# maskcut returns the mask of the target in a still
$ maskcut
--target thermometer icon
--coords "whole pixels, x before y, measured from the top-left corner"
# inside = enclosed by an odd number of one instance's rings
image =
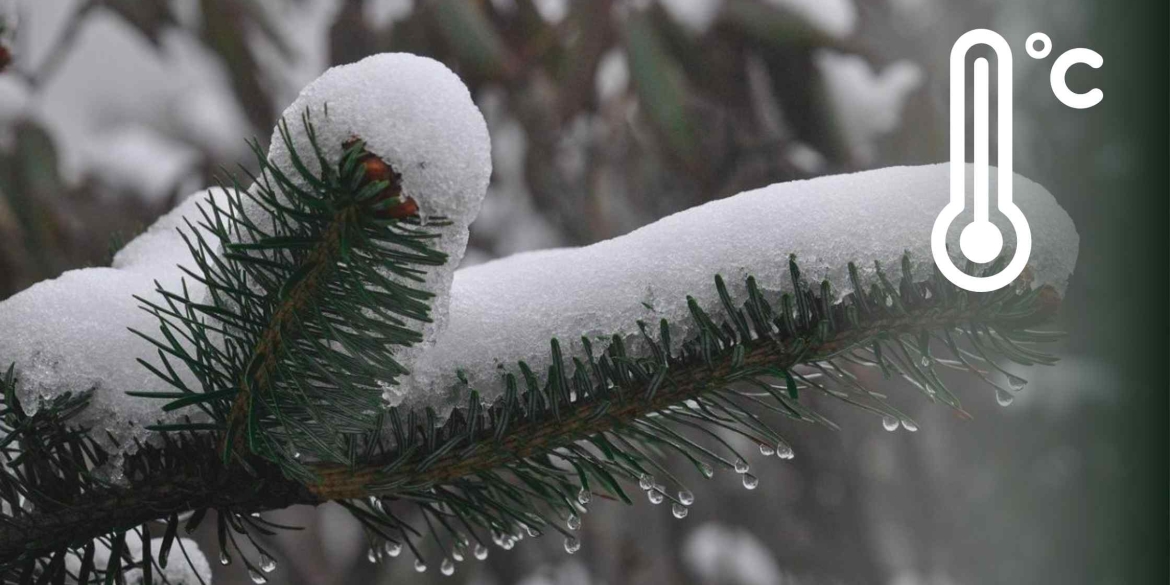
[[[950,57],[950,200],[935,221],[931,237],[933,257],[944,276],[961,288],[977,292],[994,291],[1010,283],[1023,271],[1031,252],[1031,234],[1027,220],[1012,200],[1013,166],[1012,138],[1013,102],[1011,48],[1000,35],[987,29],[976,29],[963,34],[953,46]],[[1016,248],[1013,258],[1003,270],[995,275],[979,277],[966,274],[955,266],[946,248],[947,231],[954,219],[964,210],[966,202],[966,94],[965,55],[975,44],[987,44],[996,53],[998,90],[997,101],[997,209],[1008,218],[1016,234]],[[1003,237],[998,227],[989,221],[989,68],[987,58],[978,58],[974,64],[974,197],[974,221],[963,228],[960,237],[960,249],[967,258],[976,263],[986,263],[996,258],[1002,249]]]
[[[1003,37],[991,30],[975,29],[964,34],[953,45],[950,56],[950,199],[934,223],[931,236],[932,252],[935,262],[945,277],[959,287],[976,292],[990,292],[1008,285],[1023,271],[1029,259],[1032,241],[1029,225],[1021,210],[1013,203],[1013,66],[1011,49]],[[946,238],[949,227],[966,206],[966,77],[965,58],[968,51],[977,44],[987,45],[995,51],[997,64],[997,209],[1009,220],[1016,235],[1016,249],[1010,262],[997,274],[979,277],[966,274],[955,266],[946,248]],[[986,263],[996,259],[1003,247],[1003,236],[998,227],[989,221],[989,67],[987,59],[982,57],[974,60],[973,221],[964,227],[960,235],[960,252],[974,263]],[[1092,107],[1103,99],[1102,91],[1095,88],[1085,94],[1071,91],[1064,80],[1068,70],[1073,64],[1085,64],[1097,69],[1104,63],[1101,55],[1089,49],[1079,48],[1067,51],[1055,60],[1050,76],[1050,84],[1057,99],[1069,107],[1083,109]],[[1027,53],[1038,60],[1046,57],[1051,49],[1051,40],[1042,33],[1035,33],[1027,39]]]

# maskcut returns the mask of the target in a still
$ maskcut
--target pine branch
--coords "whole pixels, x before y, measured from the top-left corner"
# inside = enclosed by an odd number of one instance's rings
[[[748,276],[744,298],[734,299],[720,276],[713,277],[722,306],[705,308],[689,298],[692,338],[673,344],[670,323],[640,324],[644,344],[635,352],[616,334],[603,348],[583,337],[584,356],[565,355],[558,340],[550,340],[548,372],[533,372],[525,362],[500,367],[507,391],[488,405],[466,380],[460,390],[467,403],[442,417],[432,409],[381,408],[381,390],[406,374],[399,352],[421,340],[434,293],[421,287],[427,270],[443,264],[447,257],[432,246],[445,222],[421,222],[392,170],[353,140],[335,165],[325,160],[306,115],[303,120],[317,163],[314,169],[297,155],[286,125],[280,128],[296,174],[289,176],[263,158],[251,191],[237,189],[222,206],[212,202],[186,237],[199,269],[189,275],[209,289],[208,300],[184,291],[159,291],[165,301],[138,300],[160,320],[159,365],[142,362],[178,392],[143,395],[192,412],[186,423],[155,425],[161,444],[138,445],[125,456],[123,482],[110,482],[100,474],[113,454],[71,420],[86,407],[86,397],[60,396],[27,415],[17,398],[18,370],[4,378],[4,473],[0,473],[0,574],[6,584],[86,576],[114,583],[129,568],[152,568],[154,558],[135,559],[124,550],[126,534],[176,533],[196,528],[214,510],[222,556],[237,555],[259,579],[271,560],[253,537],[279,529],[255,514],[294,505],[338,501],[363,524],[372,543],[395,555],[405,545],[421,563],[437,554],[444,573],[489,538],[506,549],[526,534],[560,531],[570,553],[580,546],[573,533],[594,496],[631,502],[624,486],[635,482],[653,504],[668,501],[681,518],[693,500],[685,484],[661,463],[667,453],[681,455],[707,478],[719,467],[741,474],[746,488],[756,484],[744,459],[716,430],[732,431],[762,446],[761,451],[791,455],[778,424],[787,419],[835,426],[810,407],[809,393],[835,398],[912,429],[915,424],[862,382],[854,372],[867,366],[904,379],[928,398],[964,412],[935,369],[950,368],[974,374],[1004,392],[988,375],[1000,359],[1040,365],[1054,360],[1031,347],[1054,337],[1031,329],[1050,320],[1061,301],[1052,287],[1032,288],[1028,278],[994,293],[967,293],[937,274],[917,282],[907,256],[895,281],[878,265],[874,282],[864,282],[851,264],[852,290],[840,297],[827,281],[811,287],[792,256],[788,259],[793,291],[772,299]],[[237,534],[262,550],[259,560],[242,554]],[[98,544],[112,552],[102,567],[92,560]],[[999,271],[1003,258],[985,270]]]

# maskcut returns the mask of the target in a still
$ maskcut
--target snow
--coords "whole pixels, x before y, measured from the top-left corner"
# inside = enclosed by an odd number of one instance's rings
[[[827,50],[819,50],[814,56],[815,63],[823,75],[829,99],[837,116],[838,127],[843,134],[853,156],[863,165],[872,162],[877,152],[876,139],[894,130],[900,125],[902,107],[908,96],[923,83],[923,73],[918,66],[908,61],[896,61],[877,74],[864,59],[855,55],[846,55]]]
[[[826,34],[839,39],[849,37],[856,29],[858,16],[857,9],[852,0],[766,0],[772,5],[803,18],[810,24],[816,27]]]
[[[622,237],[584,247],[525,253],[458,271],[453,284],[450,323],[434,348],[416,363],[411,379],[403,383],[413,403],[433,405],[441,414],[449,411],[448,390],[457,385],[456,371],[462,368],[472,387],[489,400],[502,394],[501,365],[515,373],[517,361],[524,360],[537,372],[547,372],[550,339],[557,337],[565,354],[583,356],[580,338],[620,334],[631,348],[641,345],[636,319],[652,323],[668,317],[675,346],[694,335],[685,298],[692,294],[701,307],[713,313],[723,312],[712,278],[721,273],[734,297],[744,298],[744,280],[750,273],[769,294],[791,289],[787,256],[796,253],[804,275],[814,283],[827,278],[839,295],[850,290],[846,263],[856,261],[864,279],[871,278],[875,259],[899,275],[902,252],[909,251],[918,277],[926,277],[931,270],[930,234],[934,219],[949,199],[949,164],[918,167],[900,167],[772,185],[678,213]],[[1014,199],[1031,224],[1033,247],[1030,263],[1037,283],[1049,283],[1063,291],[1077,258],[1078,236],[1070,218],[1045,189],[1017,174]],[[991,214],[1010,244],[1015,234],[1001,214]],[[963,224],[957,220],[948,237],[954,251]]]
[[[342,145],[356,135],[365,141],[367,150],[379,156],[402,176],[403,192],[418,202],[421,217],[445,216],[452,224],[441,229],[436,247],[450,256],[446,266],[429,269],[422,287],[436,294],[432,302],[433,323],[423,326],[424,342],[402,351],[398,357],[407,368],[428,347],[445,325],[454,268],[460,264],[469,237],[468,227],[478,213],[491,175],[491,143],[484,119],[461,80],[437,60],[402,53],[373,55],[355,63],[331,68],[303,89],[299,97],[283,113],[293,137],[295,148],[315,171],[316,162],[301,120],[306,111],[310,112],[320,145],[327,160],[340,160]],[[278,133],[274,130],[268,160],[295,178],[287,148]],[[266,212],[254,204],[245,206],[245,213],[255,220]],[[395,403],[397,387],[387,388],[387,399]],[[387,272],[388,278],[401,278]]]
[[[709,522],[694,530],[685,540],[682,550],[682,559],[685,566],[698,577],[700,583],[727,585],[780,585],[783,581],[783,574],[772,554],[760,540],[745,529]]]
[[[659,0],[659,3],[674,20],[699,35],[705,33],[712,25],[718,16],[724,0]]]
[[[158,330],[158,320],[141,309],[133,295],[156,299],[154,280],[169,290],[179,290],[182,273],[176,264],[196,268],[185,245],[174,230],[182,216],[196,217],[195,206],[206,199],[207,191],[192,196],[119,252],[110,268],[88,268],[69,271],[54,279],[42,281],[0,303],[0,330],[7,332],[0,339],[0,361],[5,367],[15,361],[20,382],[19,394],[27,410],[36,411],[39,400],[67,392],[94,391],[90,406],[77,417],[77,423],[99,430],[92,436],[108,447],[113,447],[104,430],[132,451],[132,438],[143,439],[147,434],[143,427],[159,420],[178,420],[179,413],[163,414],[160,401],[126,396],[125,391],[174,391],[163,381],[135,362],[136,357],[158,362],[152,345],[127,330],[131,327],[150,335]],[[199,296],[198,287],[188,278],[188,286]]]
[[[154,538],[150,542],[154,566],[154,583],[167,583],[171,585],[199,585],[212,583],[212,570],[206,558],[194,540],[180,537],[173,542],[169,551],[167,567],[161,571],[158,560],[163,538]],[[142,559],[143,548],[141,535],[134,530],[125,535],[126,551],[137,561]],[[109,560],[111,550],[98,540],[95,544],[94,559],[95,567],[103,570]],[[140,567],[124,572],[126,585],[140,585],[145,581]],[[65,560],[67,571],[76,577],[81,567],[81,559],[74,555],[68,555]]]

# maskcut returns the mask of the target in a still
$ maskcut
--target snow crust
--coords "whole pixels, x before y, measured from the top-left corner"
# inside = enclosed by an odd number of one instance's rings
[[[445,216],[452,224],[441,229],[436,246],[450,257],[444,266],[429,268],[422,287],[436,294],[432,302],[432,322],[422,327],[424,342],[401,351],[397,359],[408,368],[432,343],[445,326],[454,270],[461,262],[469,236],[469,226],[479,212],[491,174],[491,143],[484,119],[461,80],[439,61],[408,54],[377,54],[352,64],[333,67],[307,86],[284,112],[297,154],[315,171],[317,164],[301,118],[308,111],[326,160],[340,160],[344,143],[356,136],[365,141],[366,147],[402,175],[403,192],[418,202],[421,217]],[[268,160],[291,177],[296,177],[287,148],[278,132],[274,130]],[[243,208],[250,219],[262,218],[266,212],[253,202]],[[387,386],[386,399],[394,404],[400,399],[401,387]],[[387,270],[386,277],[406,282]]]
[[[128,330],[133,328],[149,335],[158,331],[157,319],[140,309],[134,294],[159,302],[155,281],[172,292],[180,289],[183,276],[179,264],[198,272],[185,244],[176,231],[184,215],[194,222],[199,216],[195,206],[205,202],[212,192],[196,193],[123,248],[115,257],[111,267],[71,270],[54,279],[42,281],[0,303],[0,363],[5,368],[15,361],[20,381],[19,394],[27,411],[36,412],[40,401],[65,392],[79,393],[93,389],[92,405],[78,416],[77,422],[96,429],[95,438],[112,447],[104,432],[108,431],[130,451],[133,438],[143,439],[147,433],[142,427],[160,421],[178,420],[179,413],[163,414],[160,401],[126,396],[125,391],[174,391],[166,383],[134,361],[139,357],[157,363],[155,347]],[[201,294],[197,284],[188,277],[187,284],[195,299]]]
[[[524,360],[541,376],[547,372],[550,339],[557,337],[565,354],[583,356],[581,338],[621,334],[634,349],[641,346],[638,318],[656,326],[660,318],[670,319],[675,346],[694,335],[685,298],[690,294],[708,312],[723,313],[712,277],[721,273],[734,298],[744,298],[744,278],[753,274],[761,288],[773,294],[791,289],[787,255],[796,253],[804,275],[814,284],[828,278],[838,295],[850,291],[847,263],[855,260],[865,280],[873,276],[875,259],[897,276],[903,251],[910,252],[917,277],[929,276],[933,264],[929,241],[934,219],[949,199],[949,164],[917,167],[899,167],[773,185],[683,211],[621,237],[584,247],[530,252],[460,270],[454,279],[450,323],[434,348],[420,359],[405,386],[412,403],[432,405],[443,414],[451,409],[451,389],[460,386],[455,371],[462,370],[473,387],[488,401],[503,392],[501,365],[515,373],[517,361]],[[1048,283],[1063,291],[1075,264],[1079,238],[1069,217],[1044,188],[1017,174],[1014,198],[1031,225],[1033,247],[1030,262],[1037,283]],[[1008,245],[1016,241],[1009,222],[994,211],[991,220],[999,226]],[[969,212],[957,219],[948,235],[957,256],[957,239]]]

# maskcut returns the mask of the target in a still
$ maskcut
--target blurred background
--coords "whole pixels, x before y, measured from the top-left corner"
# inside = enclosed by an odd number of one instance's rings
[[[1167,567],[1165,348],[1166,179],[1165,2],[1115,7],[1104,0],[416,0],[0,0],[0,299],[71,268],[106,264],[115,249],[189,194],[231,170],[255,165],[244,141],[255,136],[265,145],[282,109],[324,69],[378,52],[407,51],[439,58],[462,77],[489,122],[495,173],[464,264],[533,249],[582,245],[622,234],[673,212],[771,183],[884,166],[946,161],[947,59],[952,42],[966,30],[985,26],[1003,34],[1016,53],[1016,170],[1048,188],[1073,217],[1081,236],[1080,259],[1058,327],[1069,332],[1058,367],[1016,372],[1030,381],[1010,407],[997,406],[993,388],[953,382],[975,420],[964,421],[899,384],[886,384],[894,402],[920,423],[920,432],[885,432],[879,419],[826,402],[818,406],[843,428],[839,431],[788,423],[795,460],[758,457],[750,462],[761,487],[749,493],[730,473],[708,480],[684,470],[698,501],[681,521],[663,506],[594,503],[585,519],[581,552],[566,556],[558,539],[526,539],[510,551],[494,549],[486,562],[461,562],[454,577],[414,573],[410,559],[370,564],[364,534],[339,506],[283,510],[271,519],[308,528],[273,539],[280,567],[271,581],[294,584],[390,583],[755,585],[857,583],[944,585],[999,583],[1136,583]],[[1105,55],[1104,69],[1074,68],[1068,76],[1074,90],[1103,87],[1106,101],[1089,111],[1065,109],[1049,90],[1047,67],[1063,51],[1084,45]],[[1025,59],[1024,38],[1038,30],[1053,38],[1050,60]],[[249,582],[238,565],[216,568],[216,584]],[[204,534],[204,551],[214,551],[213,534]]]

